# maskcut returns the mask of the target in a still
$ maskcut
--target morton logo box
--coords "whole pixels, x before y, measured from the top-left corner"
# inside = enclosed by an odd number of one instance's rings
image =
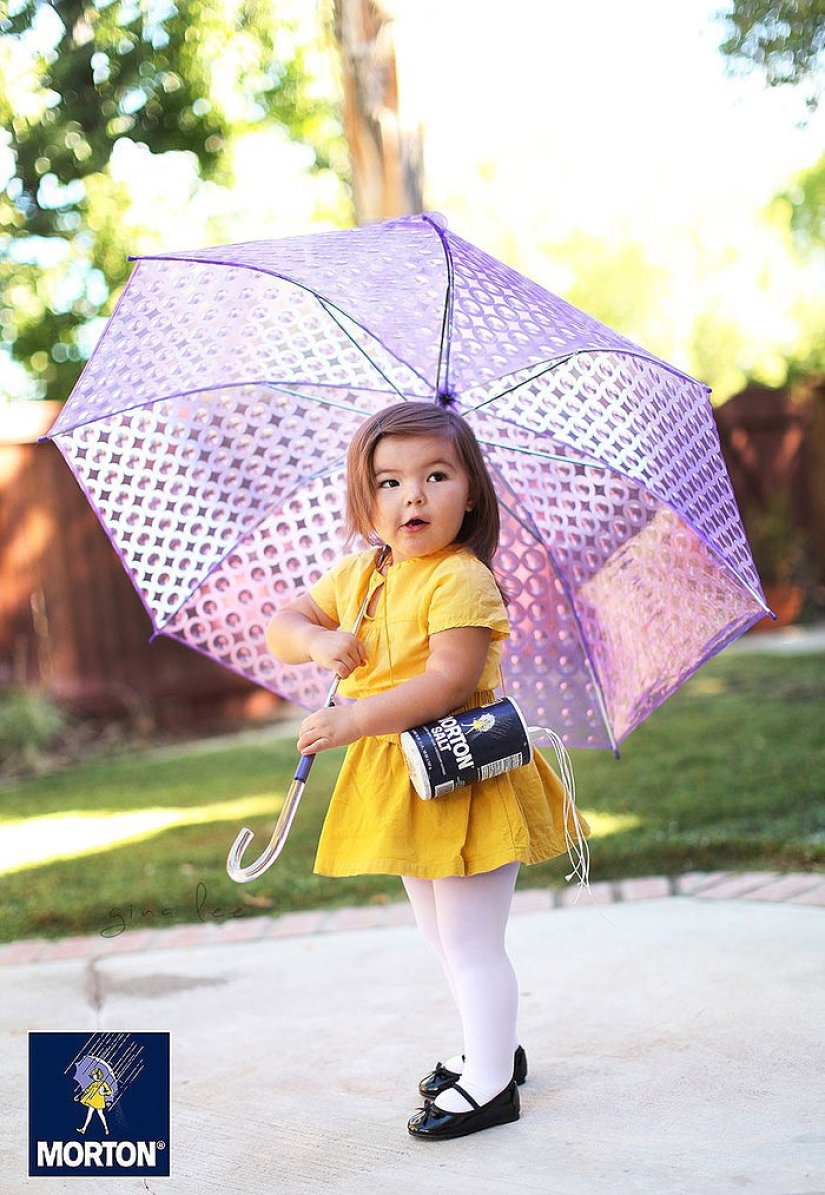
[[[170,1100],[169,1033],[112,1033],[30,1032],[29,1037],[29,1176],[66,1175],[168,1176],[170,1172],[169,1147]]]

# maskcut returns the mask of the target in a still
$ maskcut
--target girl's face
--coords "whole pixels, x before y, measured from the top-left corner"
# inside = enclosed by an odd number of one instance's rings
[[[380,439],[373,454],[373,497],[372,524],[376,533],[392,550],[394,563],[432,554],[453,543],[458,535],[466,512],[472,508],[469,478],[450,440],[436,435],[392,436]]]

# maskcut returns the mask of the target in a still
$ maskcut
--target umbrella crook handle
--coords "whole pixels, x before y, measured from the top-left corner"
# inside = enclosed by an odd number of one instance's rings
[[[242,856],[255,835],[245,826],[238,834],[228,855],[226,869],[230,878],[239,883],[246,883],[259,877],[275,862],[284,846],[314,760],[315,755],[302,755],[269,843],[264,851],[254,863],[242,867]],[[370,596],[369,587],[350,632],[356,635],[366,612]],[[327,693],[324,706],[331,706],[341,678],[336,676]],[[380,568],[388,556],[389,548],[384,546],[374,567]]]
[[[230,878],[239,883],[246,883],[259,877],[273,864],[278,857],[284,845],[304,790],[305,784],[314,760],[314,755],[302,755],[268,846],[256,861],[244,867],[241,861],[247,847],[254,837],[254,832],[245,826],[238,834],[227,857],[226,869]]]

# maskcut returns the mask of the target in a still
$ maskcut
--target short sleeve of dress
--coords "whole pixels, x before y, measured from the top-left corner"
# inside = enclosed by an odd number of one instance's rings
[[[353,622],[375,569],[375,550],[368,550],[344,556],[309,589],[309,595],[325,614],[337,625]]]
[[[452,553],[433,576],[428,615],[428,633],[432,635],[444,630],[471,626],[486,627],[491,630],[493,640],[505,639],[509,634],[509,623],[502,597],[491,571],[469,552]]]

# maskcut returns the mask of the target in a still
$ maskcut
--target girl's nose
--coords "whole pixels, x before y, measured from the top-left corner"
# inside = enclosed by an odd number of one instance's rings
[[[406,498],[408,503],[418,505],[422,503],[424,499],[424,494],[423,487],[417,482],[413,482],[408,486]]]

